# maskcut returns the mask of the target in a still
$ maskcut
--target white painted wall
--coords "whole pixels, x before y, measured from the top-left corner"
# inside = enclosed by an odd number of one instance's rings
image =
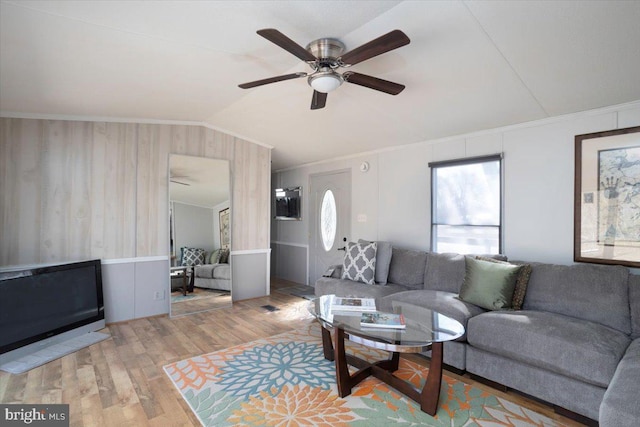
[[[390,241],[398,247],[426,250],[430,248],[430,177],[429,162],[504,152],[504,252],[512,259],[569,264],[573,261],[574,135],[640,125],[640,100],[633,103],[559,117],[440,140],[434,140],[397,148],[314,164],[273,173],[272,187],[301,185],[308,190],[310,174],[347,168],[352,168],[352,241],[360,238]],[[293,243],[301,251],[309,243],[308,204],[303,199],[303,220],[298,222],[272,221],[272,242],[282,245]],[[301,271],[300,266],[287,264],[289,259],[301,260],[302,256],[294,257],[275,257],[274,272]],[[367,173],[360,172],[359,165],[365,160],[371,165]],[[358,222],[358,215],[366,215],[366,222]]]
[[[195,206],[176,202],[173,202],[174,228],[176,255],[180,257],[180,248],[185,247],[205,249],[208,256],[215,248],[214,238],[215,240],[214,212],[218,213],[211,208]]]

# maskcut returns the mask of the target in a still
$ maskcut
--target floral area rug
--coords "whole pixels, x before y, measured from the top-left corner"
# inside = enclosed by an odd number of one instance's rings
[[[373,377],[366,379],[353,389],[350,396],[341,399],[337,394],[334,363],[323,359],[319,325],[312,324],[302,330],[278,335],[170,364],[163,368],[204,426],[391,426],[563,426],[557,421],[445,375],[437,415],[433,417],[421,411],[416,403]],[[428,370],[420,365],[401,358],[400,369],[394,374],[420,388],[424,383]],[[349,343],[347,347],[348,351],[368,360],[379,360],[386,357],[384,352]]]

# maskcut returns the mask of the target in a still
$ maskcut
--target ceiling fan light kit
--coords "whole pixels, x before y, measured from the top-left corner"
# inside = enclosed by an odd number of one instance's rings
[[[276,29],[263,29],[256,33],[304,61],[313,69],[312,73],[299,72],[240,84],[240,88],[246,89],[281,81],[304,77],[308,77],[308,84],[314,89],[311,105],[312,110],[324,108],[326,102],[327,94],[347,82],[393,95],[399,94],[406,86],[397,83],[350,71],[339,73],[337,69],[351,66],[410,43],[409,39],[401,30],[394,30],[367,43],[351,51],[344,53],[346,48],[342,42],[333,38],[323,38],[312,41],[305,49]]]
[[[342,76],[332,70],[325,71],[319,71],[313,74],[308,77],[308,82],[311,87],[316,91],[324,93],[328,93],[338,88],[342,84],[344,80]]]

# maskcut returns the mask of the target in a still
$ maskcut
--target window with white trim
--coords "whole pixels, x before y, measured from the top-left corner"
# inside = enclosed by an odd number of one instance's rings
[[[482,157],[429,163],[431,170],[431,251],[440,253],[451,252],[466,254],[493,254],[502,252],[502,154]]]

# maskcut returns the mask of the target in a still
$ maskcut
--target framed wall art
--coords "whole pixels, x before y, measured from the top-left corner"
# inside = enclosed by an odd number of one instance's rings
[[[622,265],[633,267],[640,267],[640,126],[575,136],[575,182],[574,205],[574,261]]]
[[[231,209],[227,208],[219,211],[219,220],[220,236],[220,240],[221,248],[229,249],[230,245],[230,210]]]

